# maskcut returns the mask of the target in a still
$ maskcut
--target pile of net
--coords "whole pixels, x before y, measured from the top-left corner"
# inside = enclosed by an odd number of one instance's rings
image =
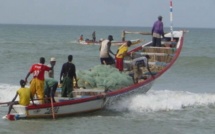
[[[133,82],[132,77],[131,77],[127,74],[119,72],[115,67],[103,65],[98,65],[93,68],[89,70],[83,71],[77,71],[78,84],[79,86],[87,89],[107,89],[114,90],[122,88],[130,85],[134,83]]]

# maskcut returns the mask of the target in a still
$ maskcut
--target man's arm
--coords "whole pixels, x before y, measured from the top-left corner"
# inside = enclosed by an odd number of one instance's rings
[[[152,77],[154,77],[149,67],[149,64],[147,59],[147,69]]]
[[[63,63],[60,75],[60,83],[62,83],[62,78],[64,70],[64,65]]]
[[[8,114],[10,114],[10,113],[12,109],[12,105],[13,107],[14,102],[18,95],[17,91],[16,94],[12,101],[10,101],[12,102],[8,104],[9,106]]]
[[[16,99],[18,95],[17,91],[16,94],[12,101],[10,102],[14,102]]]
[[[49,64],[52,66],[50,67],[49,65],[50,70],[53,70],[54,66],[54,64]]]
[[[160,26],[161,28],[161,34],[163,38],[165,37],[164,34],[163,23],[162,21],[160,25],[162,26]]]
[[[115,54],[111,51],[110,46],[111,48],[111,42],[108,42],[107,46],[108,44],[108,52],[109,52],[115,56]]]
[[[25,83],[27,83],[27,80],[29,76],[31,73],[32,72],[28,72],[28,73],[25,78]]]
[[[152,36],[154,31],[155,25],[155,24],[154,22],[151,32]]]
[[[75,87],[76,86],[77,89],[78,87],[78,82],[76,74],[76,68],[74,64],[74,78],[76,83]]]

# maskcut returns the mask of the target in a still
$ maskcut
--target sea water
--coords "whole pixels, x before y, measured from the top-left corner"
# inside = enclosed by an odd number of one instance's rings
[[[215,29],[208,29],[186,28],[190,31],[185,34],[184,45],[180,57],[172,67],[156,81],[150,90],[145,94],[141,94],[122,99],[106,109],[92,113],[64,118],[48,119],[43,119],[21,120],[13,122],[0,120],[0,133],[8,133],[23,134],[27,133],[46,134],[58,133],[89,134],[169,134],[211,134],[215,133],[215,90],[214,86],[215,62],[215,45],[213,40],[215,36]],[[96,65],[100,64],[99,57],[99,46],[93,45],[81,45],[77,43],[77,40],[82,33],[85,38],[91,39],[92,32],[96,31],[97,40],[106,38],[110,35],[113,35],[115,41],[121,40],[121,32],[124,30],[131,31],[150,32],[151,28],[141,27],[121,27],[77,26],[30,25],[0,25],[0,75],[0,101],[4,102],[12,100],[15,95],[16,91],[19,87],[19,80],[24,79],[29,70],[30,66],[34,63],[38,63],[41,56],[45,57],[47,65],[50,58],[54,56],[57,60],[55,68],[55,79],[59,80],[60,71],[63,63],[67,61],[67,56],[71,53],[74,57],[74,62],[77,70],[87,70]],[[151,36],[134,35],[129,34],[125,36],[128,39],[144,39],[144,43],[150,40]],[[3,104],[0,108],[0,117],[4,116],[9,108]],[[116,53],[117,47],[112,46],[112,51]],[[185,28],[175,28],[175,30],[182,30]],[[170,29],[166,28],[166,32]]]

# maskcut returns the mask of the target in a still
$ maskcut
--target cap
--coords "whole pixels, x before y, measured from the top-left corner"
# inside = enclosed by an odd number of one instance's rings
[[[57,60],[53,57],[49,60],[51,61],[55,61]]]

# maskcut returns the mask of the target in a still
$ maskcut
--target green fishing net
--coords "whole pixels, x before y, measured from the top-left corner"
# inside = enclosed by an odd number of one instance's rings
[[[103,89],[101,90],[107,89],[114,90],[122,88],[130,85],[134,83],[133,82],[132,77],[131,77],[127,74],[119,72],[116,68],[111,66],[105,65],[98,65],[89,70],[79,71],[77,71],[78,84],[80,88],[81,87],[88,89]]]

